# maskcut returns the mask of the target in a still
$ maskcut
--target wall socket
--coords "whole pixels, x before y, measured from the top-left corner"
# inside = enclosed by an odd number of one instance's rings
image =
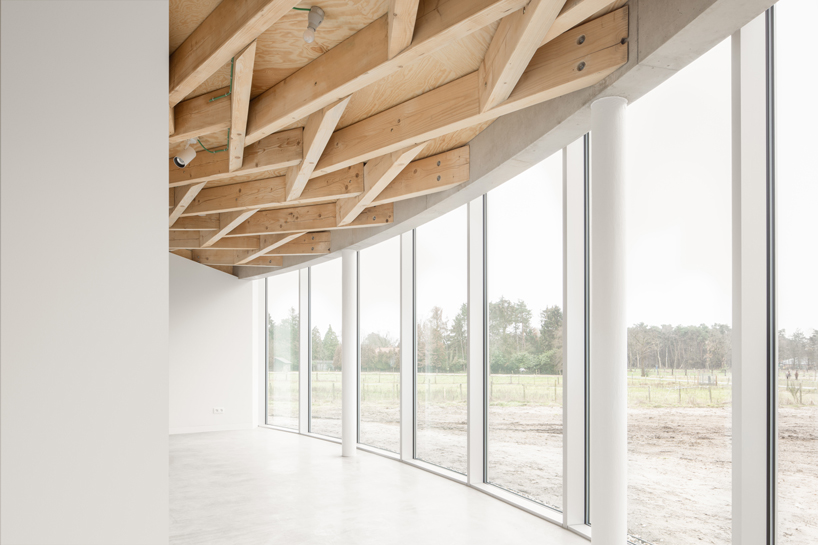
[[[224,408],[218,407],[214,407],[213,410],[213,414],[224,414]]]

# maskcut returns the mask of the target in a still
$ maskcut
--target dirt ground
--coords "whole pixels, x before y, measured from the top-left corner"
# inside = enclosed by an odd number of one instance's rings
[[[709,543],[723,545],[731,543],[731,413],[729,408],[633,408],[628,410],[629,450],[629,533],[648,543],[678,545]],[[489,444],[489,481],[558,509],[562,503],[562,415],[560,406],[491,406],[490,411]],[[779,542],[786,545],[805,545],[818,542],[818,407],[782,408],[779,426]],[[418,406],[418,458],[465,474],[466,460],[466,408],[464,403],[434,404]],[[362,406],[361,439],[363,443],[395,451],[399,448],[398,405],[375,403]],[[327,407],[317,412],[314,427],[335,428],[335,423],[318,421],[340,419],[340,408]]]

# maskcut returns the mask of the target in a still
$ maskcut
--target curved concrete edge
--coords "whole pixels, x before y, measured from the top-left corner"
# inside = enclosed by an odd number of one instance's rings
[[[292,271],[338,258],[342,249],[360,250],[401,234],[459,207],[493,189],[558,151],[590,130],[590,105],[597,97],[620,96],[633,103],[766,10],[774,2],[768,0],[629,0],[629,59],[627,64],[594,86],[499,118],[470,142],[470,181],[450,190],[395,203],[394,223],[388,226],[333,231],[331,241],[332,253],[316,257],[288,257],[281,268],[235,267],[239,279],[256,279]]]

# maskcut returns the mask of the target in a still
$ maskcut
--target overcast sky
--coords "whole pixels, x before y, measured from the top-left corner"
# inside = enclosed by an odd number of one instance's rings
[[[725,41],[628,107],[627,152],[627,318],[629,323],[698,325],[731,322],[731,121],[730,40]],[[818,238],[818,178],[814,165],[818,140],[810,127],[818,126],[818,107],[803,94],[818,87],[816,72],[803,69],[809,62],[797,40],[811,34],[810,22],[818,18],[818,3],[807,0],[782,0],[778,5],[778,231],[779,327],[789,330],[818,328],[818,252],[815,245]],[[561,153],[556,154],[488,194],[489,299],[525,300],[536,322],[540,310],[551,305],[562,305],[562,256]],[[450,321],[466,298],[466,206],[417,228],[417,289],[418,319],[426,318],[433,305],[441,306]],[[399,337],[399,238],[366,249],[361,255],[361,338],[373,330]],[[324,332],[330,322],[340,337],[340,259],[312,268],[313,323]]]

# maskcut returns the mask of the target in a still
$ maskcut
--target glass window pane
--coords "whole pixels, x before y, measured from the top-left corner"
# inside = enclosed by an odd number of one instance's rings
[[[488,478],[489,482],[556,509],[561,509],[563,457],[562,366],[562,307],[563,303],[562,262],[562,154],[558,153],[487,194],[487,268],[489,311],[489,362],[490,368],[488,438]]]
[[[341,272],[341,259],[336,259],[310,268],[311,382],[311,413],[310,432],[340,438],[341,432],[342,391],[341,368],[342,279]]]
[[[815,151],[818,146],[815,128],[818,123],[818,108],[813,95],[818,84],[818,75],[803,64],[811,61],[815,47],[809,47],[818,10],[816,0],[783,0],[776,5],[777,149],[777,225],[778,361],[778,477],[777,481],[778,541],[781,545],[797,545],[818,542],[818,284],[815,280],[818,269],[818,224],[815,219],[818,200],[818,175],[815,168]]]
[[[396,237],[361,251],[359,255],[359,287],[360,357],[360,443],[396,452],[400,451],[400,247],[400,238]]]
[[[267,362],[268,374],[267,397],[267,424],[295,429],[298,429],[299,343],[299,272],[285,274],[267,278]]]
[[[726,40],[628,107],[627,251],[628,335],[628,533],[650,543],[681,545],[706,543],[731,544],[731,283],[731,41]]]
[[[467,347],[467,208],[463,206],[416,229],[416,312],[417,326],[416,458],[465,474],[467,449],[467,380],[466,369]]]

